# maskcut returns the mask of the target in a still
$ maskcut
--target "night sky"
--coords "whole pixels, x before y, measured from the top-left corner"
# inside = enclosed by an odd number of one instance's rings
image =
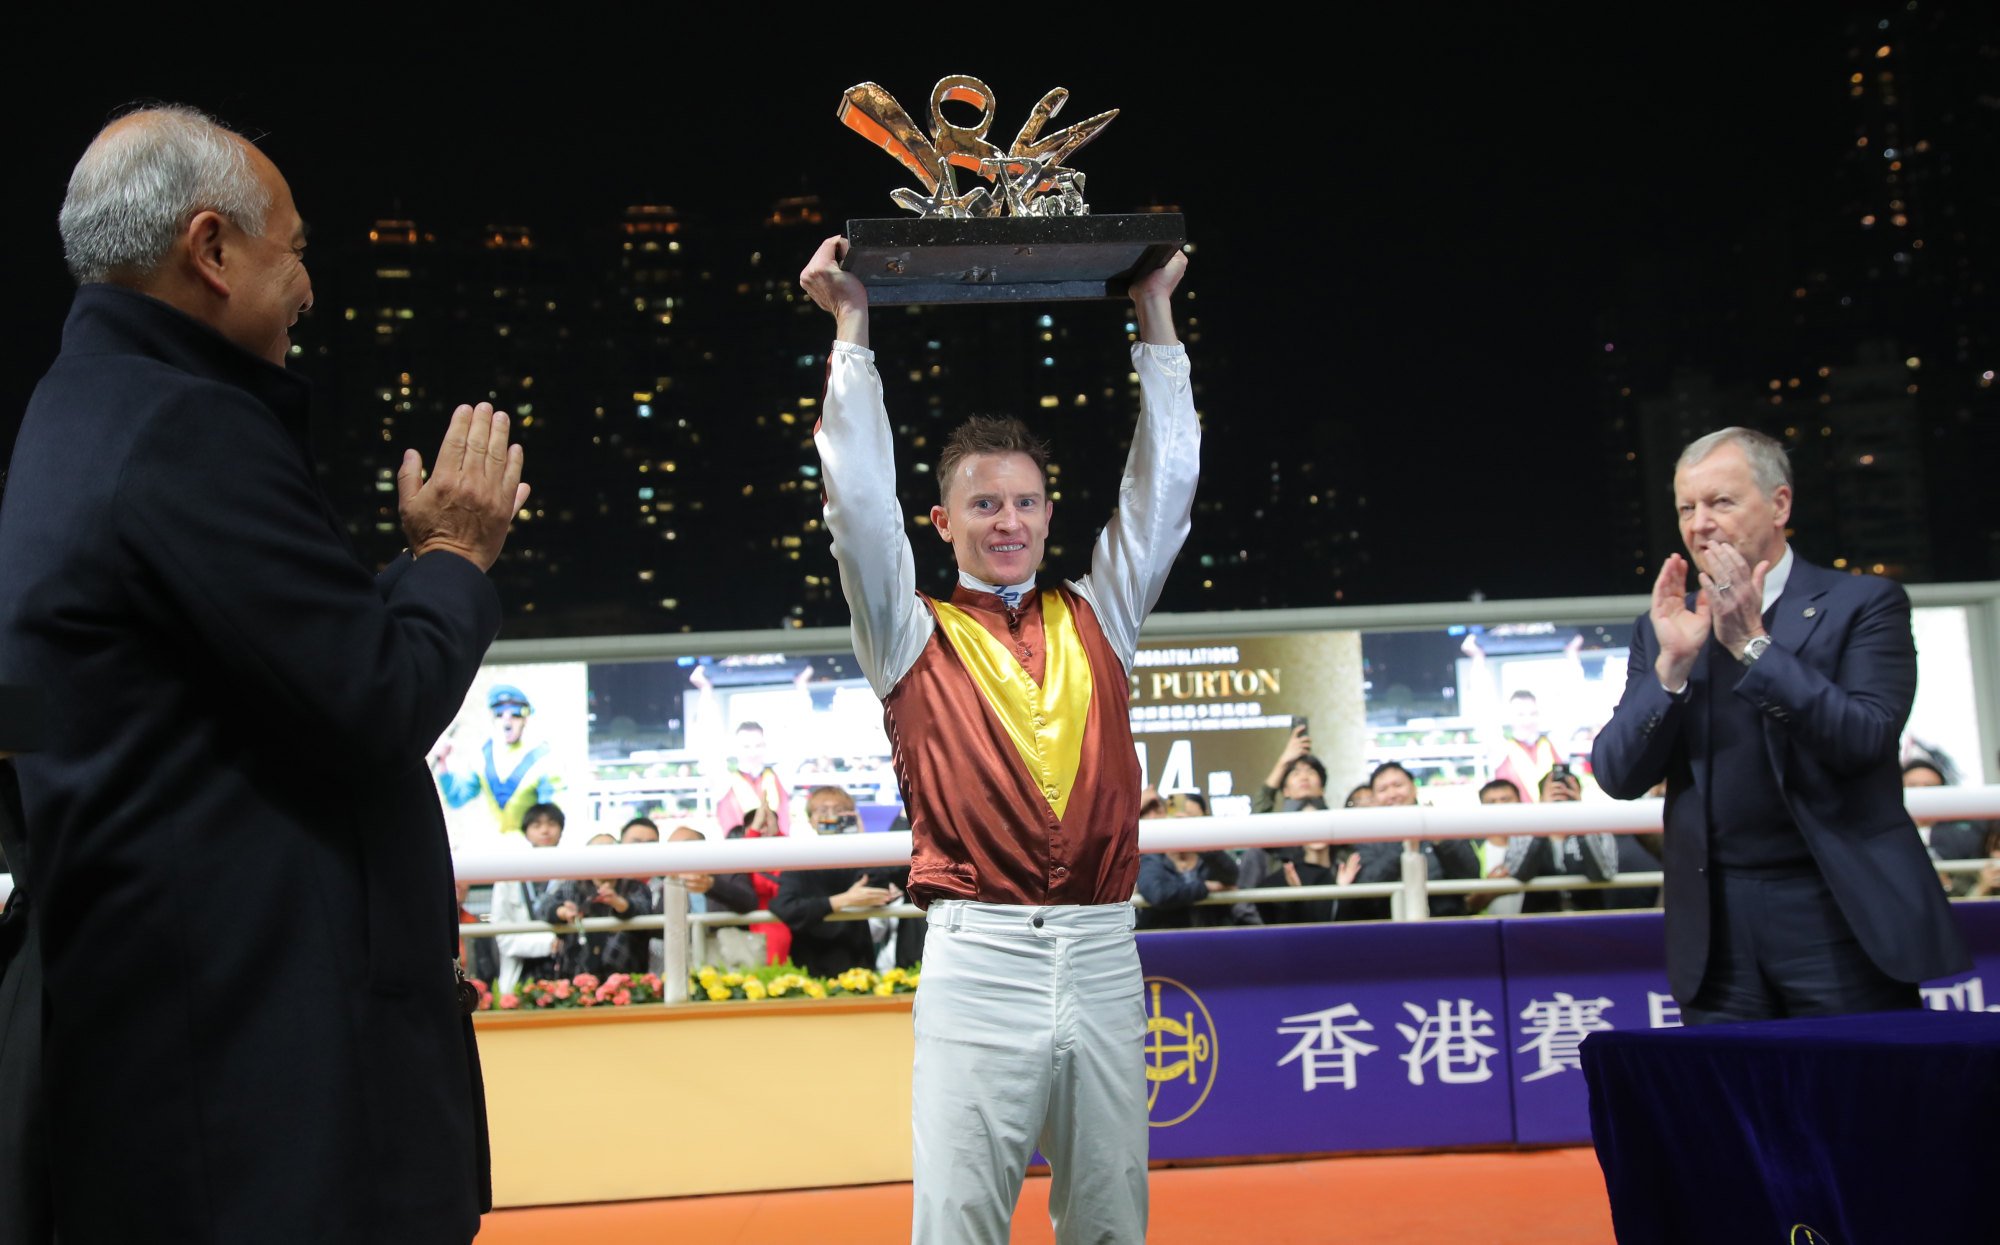
[[[188,101],[263,139],[316,231],[355,231],[387,213],[434,222],[609,220],[628,202],[669,202],[693,214],[745,216],[787,193],[818,192],[830,219],[898,215],[887,194],[908,177],[833,118],[843,88],[874,78],[919,115],[938,76],[967,71],[990,82],[999,100],[993,136],[1004,143],[1047,87],[1072,89],[1058,126],[1115,106],[1122,114],[1077,160],[1097,212],[1178,202],[1197,246],[1206,357],[1226,360],[1230,408],[1204,412],[1246,457],[1332,458],[1337,477],[1366,492],[1369,578],[1348,600],[1408,601],[1634,590],[1631,565],[1596,557],[1587,536],[1600,493],[1603,328],[1655,297],[1673,305],[1752,299],[1782,274],[1757,248],[1815,213],[1848,138],[1841,4],[1768,15],[1755,6],[1657,6],[1643,19],[1572,6],[1401,6],[1353,15],[1254,19],[1147,39],[1128,28],[1182,24],[1179,6],[1091,35],[1057,12],[1001,6],[949,43],[772,12],[763,26],[689,39],[689,21],[490,31],[469,40],[413,35],[388,10],[251,54],[197,55],[193,43],[122,40],[149,55],[95,55],[36,103],[14,149],[0,430],[7,429],[54,350],[69,291],[53,223],[68,170],[95,130],[122,102],[149,97]],[[16,40],[17,55],[68,60],[77,33],[44,26]]]

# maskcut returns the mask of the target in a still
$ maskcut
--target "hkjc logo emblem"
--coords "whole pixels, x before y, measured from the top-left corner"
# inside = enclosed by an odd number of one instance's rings
[[[1793,1226],[1790,1233],[1788,1245],[1833,1245],[1831,1238],[1802,1222]]]
[[[1150,1127],[1169,1127],[1187,1119],[1199,1109],[1212,1089],[1219,1063],[1219,1046],[1212,1017],[1198,996],[1183,983],[1166,977],[1146,977],[1148,1012],[1144,1039]]]

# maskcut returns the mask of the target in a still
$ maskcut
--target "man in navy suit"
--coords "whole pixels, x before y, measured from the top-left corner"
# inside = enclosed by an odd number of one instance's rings
[[[1592,751],[1595,781],[1613,797],[1634,800],[1665,779],[1666,923],[1669,980],[1688,1024],[1918,1007],[1917,982],[1967,969],[1971,961],[1902,798],[1896,745],[1913,701],[1917,675],[1907,596],[1887,579],[1834,573],[1797,558],[1786,542],[1793,478],[1782,444],[1746,428],[1727,428],[1694,441],[1682,453],[1673,480],[1681,534],[1699,572],[1700,591],[1684,597],[1687,561],[1670,555],[1656,581],[1651,610],[1637,622],[1624,695]]]

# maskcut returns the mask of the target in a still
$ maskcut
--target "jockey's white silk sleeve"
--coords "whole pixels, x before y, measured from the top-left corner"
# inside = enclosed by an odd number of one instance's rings
[[[935,624],[916,594],[913,556],[897,491],[893,438],[872,350],[837,340],[832,347],[821,419],[814,438],[820,456],[825,519],[850,612],[857,661],[877,696],[884,699],[919,659]]]
[[[1090,573],[1074,585],[1095,610],[1107,638],[1130,671],[1142,623],[1159,598],[1173,564],[1190,531],[1192,506],[1199,472],[1200,425],[1193,403],[1189,361],[1184,345],[1135,344],[1131,351],[1141,390],[1141,408],[1121,483],[1117,508],[1094,545]]]

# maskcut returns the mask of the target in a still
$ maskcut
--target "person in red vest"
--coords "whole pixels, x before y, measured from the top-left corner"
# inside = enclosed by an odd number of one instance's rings
[[[1201,440],[1186,352],[1175,335],[1170,298],[1187,265],[1181,254],[1131,287],[1137,341],[1130,350],[1142,402],[1114,513],[1096,541],[1087,577],[1045,588],[1037,583],[1053,507],[1045,476],[1047,450],[1018,419],[972,418],[945,439],[930,526],[952,549],[959,577],[948,598],[920,594],[896,483],[892,432],[869,340],[867,290],[840,267],[844,238],[821,245],[800,280],[837,323],[816,443],[821,454],[826,520],[852,616],[856,660],[880,698],[914,840],[907,894],[928,912],[923,987],[916,1002],[913,1083],[913,1242],[1004,1244],[1027,1162],[1038,1144],[1051,1169],[1050,1209],[1059,1242],[1144,1240],[1147,1211],[1147,1098],[1143,1064],[1142,978],[1133,931],[1141,776],[1129,726],[1130,673],[1140,630],[1189,531]]]

